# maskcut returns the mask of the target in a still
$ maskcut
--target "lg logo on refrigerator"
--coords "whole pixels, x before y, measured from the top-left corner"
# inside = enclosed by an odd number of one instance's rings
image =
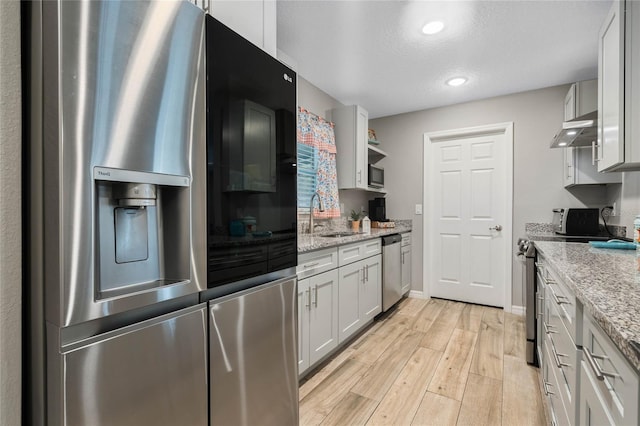
[[[285,73],[284,75],[283,73],[283,79],[291,83],[292,81],[292,77]]]

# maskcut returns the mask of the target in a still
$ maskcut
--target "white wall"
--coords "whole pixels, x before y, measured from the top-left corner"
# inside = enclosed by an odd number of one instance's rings
[[[21,421],[21,225],[21,127],[20,52],[20,5],[18,0],[1,0],[0,6],[0,235],[0,425],[19,425]]]
[[[616,207],[619,211],[619,215],[615,217],[611,217],[609,223],[622,226],[626,226],[626,236],[633,239],[633,223],[635,216],[640,214],[640,172],[623,172],[622,186],[616,186],[608,188],[608,204],[612,205],[614,201],[617,203]]]
[[[412,288],[419,291],[423,289],[423,266],[421,261],[423,254],[423,216],[414,215],[415,204],[422,204],[423,170],[423,133],[505,122],[514,122],[514,145],[513,248],[518,237],[524,236],[524,224],[528,222],[551,222],[553,207],[580,207],[604,204],[606,192],[604,187],[564,190],[562,183],[562,150],[549,148],[550,141],[563,121],[563,102],[569,86],[559,86],[462,104],[403,114],[371,120],[368,126],[375,130],[382,147],[389,155],[383,162],[385,170],[388,215],[392,217],[413,218],[414,239],[412,243],[413,277]],[[520,264],[514,260],[512,279],[512,303],[516,306],[524,306]],[[428,206],[424,206],[424,212],[428,211]]]

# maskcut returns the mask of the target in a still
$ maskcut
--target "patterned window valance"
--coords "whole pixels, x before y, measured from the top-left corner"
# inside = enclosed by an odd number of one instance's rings
[[[302,108],[298,108],[297,142],[298,146],[298,160],[297,164],[298,176],[298,212],[308,213],[311,196],[317,191],[324,204],[325,212],[319,212],[316,205],[314,217],[324,218],[339,217],[340,213],[336,166],[336,152],[335,137],[332,123]]]

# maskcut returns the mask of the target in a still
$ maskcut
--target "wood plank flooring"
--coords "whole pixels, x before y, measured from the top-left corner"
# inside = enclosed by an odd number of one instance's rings
[[[524,356],[524,319],[499,309],[435,299],[403,299],[395,310],[380,319],[341,351],[306,377],[300,385],[300,425],[545,425],[542,401],[537,382],[537,369],[527,365]]]

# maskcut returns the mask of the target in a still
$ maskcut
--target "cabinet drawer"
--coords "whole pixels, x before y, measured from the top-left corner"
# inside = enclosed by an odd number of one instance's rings
[[[338,252],[337,248],[332,248],[305,253],[298,256],[298,265],[296,269],[298,279],[300,279],[318,274],[338,267]]]
[[[402,239],[401,242],[401,246],[403,246],[403,247],[411,244],[411,233],[404,233],[402,234],[401,235]]]
[[[339,265],[343,266],[381,253],[381,241],[378,237],[377,239],[367,240],[368,241],[354,243],[342,246],[338,248],[338,253]]]
[[[610,339],[593,320],[590,315],[584,313],[583,359],[595,379],[596,390],[603,404],[611,415],[616,424],[638,424],[639,381],[638,376],[619,350],[614,345]]]
[[[558,274],[545,262],[544,258],[540,258],[537,264],[538,270],[538,281],[542,280],[545,286],[545,299],[551,301],[556,307],[560,318],[576,346],[582,346],[582,328],[581,324],[582,312],[582,307],[577,300],[574,293],[563,281],[559,279]]]
[[[567,413],[561,394],[561,385],[557,376],[557,370],[552,362],[545,362],[543,365],[543,390],[544,394],[547,398],[553,423],[559,426],[568,426],[572,425]],[[551,359],[550,349],[551,345],[549,339],[545,339],[545,343],[544,348],[546,352],[544,356],[548,359]]]
[[[549,304],[548,313],[548,318],[549,324],[545,329],[548,341],[547,348],[550,357],[544,361],[554,370],[559,387],[558,392],[561,397],[571,424],[577,424],[577,409],[578,381],[579,353],[563,323],[553,300],[546,302]]]

